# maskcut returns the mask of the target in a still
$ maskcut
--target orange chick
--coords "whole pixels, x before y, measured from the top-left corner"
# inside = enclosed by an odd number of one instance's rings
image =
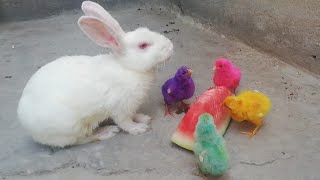
[[[241,132],[243,133],[251,135],[249,136],[251,137],[255,135],[262,124],[263,123],[263,119],[268,113],[271,107],[271,102],[269,98],[265,95],[257,91],[245,91],[236,96],[230,96],[226,98],[224,102],[226,106],[230,109],[231,113],[232,119],[238,122],[247,121],[248,121],[252,123],[257,126],[256,127],[252,132]]]

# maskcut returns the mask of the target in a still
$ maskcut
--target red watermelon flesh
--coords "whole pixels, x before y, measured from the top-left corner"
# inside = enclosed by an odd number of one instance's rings
[[[225,106],[224,103],[225,98],[233,95],[227,88],[223,87],[215,87],[204,92],[190,107],[190,108],[179,124],[171,139],[171,141],[180,146],[184,148],[192,151],[194,142],[194,133],[198,120],[199,116],[204,113],[210,113],[214,118],[214,122],[217,128],[218,132],[223,136],[230,122],[231,118],[229,111]]]

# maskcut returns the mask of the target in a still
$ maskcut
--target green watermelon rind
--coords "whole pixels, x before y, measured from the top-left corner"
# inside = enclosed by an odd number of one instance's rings
[[[171,138],[171,141],[177,145],[182,147],[188,150],[193,151],[194,140],[188,137],[181,131],[175,131]],[[223,122],[224,122],[218,130],[219,134],[223,136],[227,130],[231,121],[231,116],[229,113],[225,118]]]

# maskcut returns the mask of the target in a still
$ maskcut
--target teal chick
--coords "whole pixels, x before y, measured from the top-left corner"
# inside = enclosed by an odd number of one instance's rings
[[[196,160],[201,172],[206,175],[214,175],[216,176],[221,175],[228,170],[229,166],[229,157],[228,152],[225,145],[225,142],[222,136],[217,133],[216,127],[213,122],[214,122],[213,118],[209,113],[205,113],[200,116],[196,127],[195,136],[194,153],[196,157]]]

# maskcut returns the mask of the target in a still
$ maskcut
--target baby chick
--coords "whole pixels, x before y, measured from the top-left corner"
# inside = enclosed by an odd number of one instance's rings
[[[220,58],[216,60],[213,70],[214,70],[213,81],[213,82],[215,85],[216,86],[224,86],[228,88],[232,91],[235,92],[237,88],[239,85],[241,77],[241,73],[240,69],[233,64],[232,63],[231,61],[225,58]]]
[[[212,116],[207,113],[203,113],[205,114],[200,115],[199,120],[196,127],[195,136],[194,153],[196,157],[197,163],[199,167],[201,172],[206,175],[208,174],[213,175],[222,175],[229,167],[229,157],[227,149],[225,146],[225,142],[222,136],[218,133]]]
[[[257,132],[263,122],[263,118],[267,115],[271,107],[271,102],[269,98],[265,95],[257,91],[245,91],[236,96],[230,96],[226,98],[224,102],[227,107],[231,110],[231,113],[232,119],[238,122],[242,122],[242,121],[246,120],[256,125],[256,128],[251,132],[242,132],[250,135],[250,137],[254,136]]]
[[[171,78],[164,83],[162,87],[162,93],[164,98],[165,104],[165,115],[169,114],[172,115],[169,109],[169,106],[178,103],[182,104],[183,108],[185,109],[189,106],[183,102],[183,100],[191,98],[194,94],[195,90],[195,85],[191,77],[193,71],[186,66],[181,66],[177,71],[173,78]]]

